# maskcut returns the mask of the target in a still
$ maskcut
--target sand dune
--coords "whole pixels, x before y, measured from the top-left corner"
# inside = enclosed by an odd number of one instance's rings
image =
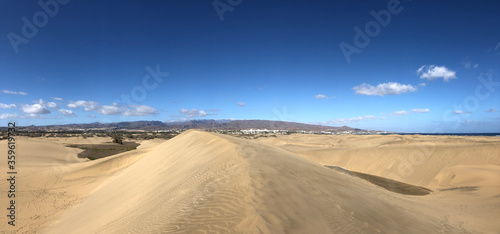
[[[462,166],[490,169],[478,174],[479,178],[500,178],[500,170],[495,166],[500,166],[500,138],[496,137],[430,136],[409,135],[365,136],[338,136],[310,135],[306,137],[300,137],[300,135],[291,135],[289,136],[279,136],[275,138],[259,138],[258,141],[269,145],[277,146],[323,165],[335,165],[347,169],[384,177],[420,186],[436,188],[454,186],[449,182],[441,181],[442,173],[452,173],[453,169]],[[477,175],[475,173],[467,173],[468,177]],[[485,177],[479,174],[490,173]]]
[[[249,140],[199,131],[190,130],[168,141],[145,141],[137,150],[94,161],[84,161],[76,158],[76,151],[53,141],[46,144],[60,153],[47,157],[40,148],[29,157],[40,158],[38,163],[26,164],[23,169],[25,185],[18,189],[25,191],[19,200],[20,208],[26,215],[19,217],[18,231],[56,233],[158,233],[423,233],[449,232],[492,233],[500,231],[500,226],[494,221],[500,218],[500,193],[497,173],[499,169],[498,154],[499,140],[491,138],[437,138],[422,136],[329,136],[295,135]],[[429,195],[413,196],[393,192],[351,175],[324,167],[324,165],[340,166],[350,170],[381,176],[395,174],[391,179],[433,189]],[[397,170],[398,157],[406,157],[410,150],[432,145],[433,152],[424,158],[412,175],[402,176]],[[25,144],[34,146],[47,140],[24,139]],[[475,155],[476,160],[469,160],[467,153]]]
[[[49,226],[69,209],[83,201],[95,188],[112,174],[127,166],[127,161],[132,164],[132,161],[127,159],[132,157],[137,158],[145,151],[160,143],[151,141],[146,143],[133,153],[129,152],[97,161],[90,161],[78,158],[76,154],[82,150],[64,146],[68,144],[79,143],[100,143],[108,139],[101,138],[89,139],[53,139],[40,139],[16,137],[17,153],[17,166],[16,209],[18,213],[16,227],[2,225],[2,232],[32,233],[39,232]],[[6,168],[7,151],[0,151],[1,164]],[[0,222],[5,225],[7,221],[6,215],[0,215]],[[7,187],[2,183],[0,193],[7,194]],[[7,148],[7,141],[0,141],[0,148]],[[2,199],[2,204],[7,205],[6,195]]]

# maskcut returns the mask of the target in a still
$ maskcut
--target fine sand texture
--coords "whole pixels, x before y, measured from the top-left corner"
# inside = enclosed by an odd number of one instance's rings
[[[138,149],[93,161],[77,158],[80,149],[64,147],[68,144],[98,144],[110,139],[36,139],[18,138],[18,197],[16,201],[18,214],[15,228],[8,227],[6,215],[0,215],[1,232],[39,233],[312,233],[500,233],[500,138],[489,137],[415,136],[357,136],[287,135],[249,140],[195,130],[189,130],[168,141],[142,141]],[[0,153],[2,165],[6,166],[6,151]],[[7,186],[0,186],[0,193],[7,194]],[[0,148],[7,148],[5,141],[0,141]],[[2,198],[2,204],[7,207],[7,199]]]

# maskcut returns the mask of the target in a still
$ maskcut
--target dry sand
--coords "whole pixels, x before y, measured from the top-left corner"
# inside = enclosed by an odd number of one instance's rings
[[[138,149],[102,159],[89,161],[77,158],[78,149],[63,147],[69,143],[97,143],[110,139],[34,139],[18,138],[18,214],[15,228],[9,228],[5,214],[0,216],[2,231],[60,233],[271,233],[469,233],[500,233],[500,137],[406,136],[338,136],[292,135],[249,140],[192,130],[167,141],[144,141]],[[415,196],[392,192],[343,171],[326,168],[325,165],[341,167],[348,170],[386,178],[432,190],[429,195]],[[6,165],[6,150],[0,152],[2,168]],[[0,193],[7,194],[7,186],[2,182]],[[0,205],[7,206],[5,195]],[[6,142],[2,140],[0,147],[6,149]]]

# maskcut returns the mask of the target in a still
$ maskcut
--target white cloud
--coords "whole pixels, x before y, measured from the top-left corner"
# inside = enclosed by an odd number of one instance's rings
[[[241,107],[247,106],[246,105],[246,104],[242,102],[238,102],[237,105]]]
[[[52,99],[57,101],[61,101],[64,99],[56,97],[52,97]]]
[[[16,113],[6,113],[4,114],[0,114],[0,119],[30,119],[34,118],[38,119],[42,119],[47,118],[38,114],[32,113],[28,113],[24,115],[19,115]],[[37,105],[39,104],[34,104]]]
[[[5,114],[0,114],[0,119],[5,119],[18,118],[18,114],[14,113],[3,113]]]
[[[383,83],[376,86],[374,86],[364,83],[360,85],[353,88],[356,94],[367,95],[376,95],[380,96],[389,95],[394,95],[403,93],[416,92],[417,88],[411,85],[405,85],[394,82],[389,82],[387,83]]]
[[[380,118],[372,115],[366,115],[362,118],[365,120],[368,120],[366,119],[371,120],[378,119]]]
[[[498,112],[498,110],[494,108],[491,108],[485,111],[486,112]]]
[[[20,116],[20,118],[27,119],[33,118],[38,119],[46,119],[46,117],[44,117],[38,114],[32,113],[30,113],[23,116]]]
[[[97,102],[91,101],[86,101],[81,100],[77,101],[68,101],[70,102],[67,106],[70,108],[77,109],[75,108],[83,107],[85,111],[95,110],[95,109],[99,107],[99,105]]]
[[[324,122],[319,122],[319,124],[330,125],[344,125],[349,124],[355,122],[363,121],[365,120],[369,120],[382,119],[382,118],[370,115],[366,115],[364,116],[360,116],[352,118],[340,118],[334,119]]]
[[[468,114],[471,112],[468,112],[460,110],[456,110],[452,113],[457,114]]]
[[[121,105],[114,103],[111,105],[101,105],[97,102],[93,101],[88,101],[80,100],[78,101],[72,101],[67,105],[69,108],[76,109],[82,107],[86,111],[94,111],[97,113],[104,115],[113,115],[136,116],[141,116],[154,115],[159,111],[157,109],[150,106],[142,105]]]
[[[418,86],[423,87],[427,86],[426,85],[426,83],[419,83]]]
[[[123,115],[128,116],[142,116],[153,115],[157,113],[158,111],[158,110],[150,106],[142,105],[134,105],[136,106],[131,106],[132,109],[127,108],[123,111]]]
[[[38,99],[40,100],[35,100],[34,102],[43,106],[44,107],[54,108],[58,108],[57,104],[53,102],[46,102],[42,100],[44,99]]]
[[[428,109],[413,109],[412,112],[417,113],[427,113],[431,111]]]
[[[180,113],[185,115],[187,117],[199,117],[206,116],[207,114],[207,112],[203,110],[191,109],[192,110],[182,109],[178,111],[180,112]]]
[[[7,90],[2,90],[3,93],[10,94],[16,94],[18,93],[13,91]]]
[[[100,114],[105,115],[118,115],[122,113],[122,112],[119,107],[120,106],[114,105],[104,105],[102,106],[97,107],[99,108],[94,108],[95,111]]]
[[[433,65],[427,66],[429,65],[424,65],[417,70],[417,74],[420,75],[420,78],[423,79],[431,80],[439,78],[443,78],[445,82],[449,81],[451,79],[457,79],[455,71],[450,70],[444,66],[437,66]]]
[[[53,102],[48,102],[47,105],[49,108],[57,108],[57,104]]]
[[[29,114],[47,114],[51,113],[50,111],[40,104],[34,104],[32,105],[24,105],[22,108],[23,112]]]
[[[203,111],[205,110],[189,109],[191,110],[185,109],[180,109],[179,112],[180,114],[181,112],[182,116],[176,116],[179,117],[184,117],[188,118],[193,117],[202,117],[210,115],[217,115],[217,113],[215,110]]]
[[[0,108],[5,109],[15,108],[17,106],[14,104],[6,104],[0,103]]]
[[[318,94],[313,97],[316,99],[327,99],[336,98],[334,97],[329,97],[323,94]]]
[[[407,115],[410,113],[408,111],[402,110],[400,111],[396,111],[391,114],[395,115]]]
[[[495,46],[494,50],[496,50],[500,48],[500,42],[497,42],[499,43]]]
[[[58,109],[57,111],[61,113],[66,116],[72,117],[76,116],[71,110],[63,109]]]
[[[2,90],[3,93],[9,94],[13,94],[18,95],[16,94],[23,95],[27,95],[27,93],[21,91],[19,92],[7,90]]]

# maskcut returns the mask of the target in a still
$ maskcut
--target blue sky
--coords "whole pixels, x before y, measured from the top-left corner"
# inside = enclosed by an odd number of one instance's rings
[[[147,120],[174,121],[192,119],[266,119],[405,132],[500,132],[500,2],[496,1],[335,1],[155,1],[92,1],[60,0],[24,1],[2,0],[0,10],[0,33],[4,35],[0,41],[0,124],[6,126],[9,121],[16,121],[20,125],[36,125]]]

